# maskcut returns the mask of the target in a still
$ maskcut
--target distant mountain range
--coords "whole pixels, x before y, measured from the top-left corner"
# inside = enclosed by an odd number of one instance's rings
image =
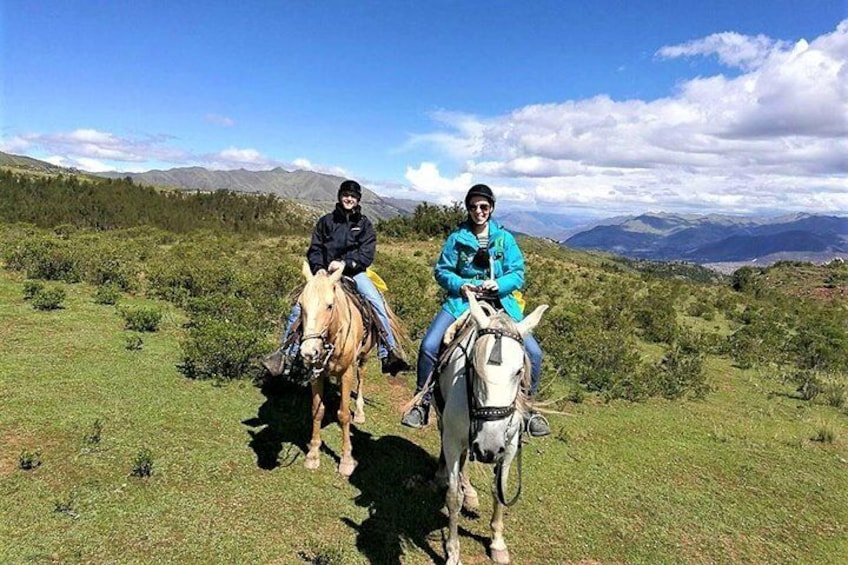
[[[600,250],[633,258],[665,261],[682,260],[702,264],[737,264],[749,262],[768,264],[781,260],[823,261],[838,256],[848,256],[848,217],[842,217],[806,214],[760,219],[715,215],[703,216],[654,213],[618,219],[615,223],[599,225],[571,236],[562,243],[571,248]]]
[[[113,178],[131,177],[137,183],[156,186],[163,186],[181,189],[210,191],[223,189],[240,192],[269,193],[284,199],[295,201],[319,211],[331,210],[337,200],[338,187],[344,178],[332,175],[302,170],[289,171],[279,168],[264,171],[234,170],[210,170],[199,167],[186,167],[166,170],[153,170],[142,173],[121,173],[115,172],[97,173],[98,176]],[[369,216],[377,218],[386,218],[410,214],[420,202],[415,201],[383,197],[363,187],[363,203]]]
[[[766,265],[779,260],[794,260],[820,262],[839,256],[848,258],[848,217],[803,214],[765,219],[715,215],[705,216],[657,213],[604,219],[587,225],[584,218],[554,213],[498,209],[497,218],[514,232],[555,239],[572,248],[603,251],[632,258],[662,261],[687,261],[726,270],[753,262]],[[97,173],[102,177],[117,178],[130,177],[137,183],[178,189],[210,191],[223,189],[242,192],[267,193],[298,202],[316,212],[329,211],[335,203],[337,191],[343,177],[302,170],[288,171],[280,168],[264,171],[233,170],[215,171],[199,167],[188,167],[135,173]],[[411,214],[420,202],[381,196],[363,187],[363,203],[370,217],[382,219]],[[91,174],[56,166],[40,160],[0,152],[0,167],[45,174]]]

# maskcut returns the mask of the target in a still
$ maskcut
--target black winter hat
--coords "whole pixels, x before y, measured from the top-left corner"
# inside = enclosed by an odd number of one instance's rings
[[[467,209],[473,196],[478,196],[486,198],[494,209],[495,203],[495,197],[490,187],[484,184],[476,184],[470,188],[465,197],[465,205]]]
[[[362,191],[361,187],[359,183],[353,180],[346,180],[341,183],[337,195],[337,199],[341,200],[342,193],[346,193],[345,192],[354,194],[357,198],[361,200],[362,195]]]

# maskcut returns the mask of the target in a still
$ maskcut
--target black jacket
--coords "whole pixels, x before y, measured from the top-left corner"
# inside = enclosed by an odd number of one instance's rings
[[[361,213],[361,207],[357,206],[347,214],[341,204],[337,203],[334,211],[320,218],[316,224],[307,254],[307,259],[313,274],[322,269],[326,269],[333,260],[341,260],[345,262],[344,275],[353,276],[364,271],[373,262],[376,248],[376,234],[373,226],[369,219]]]

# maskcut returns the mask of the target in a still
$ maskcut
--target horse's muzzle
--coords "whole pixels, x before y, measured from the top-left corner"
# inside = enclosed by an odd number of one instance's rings
[[[476,441],[471,444],[470,456],[471,460],[486,464],[490,464],[494,463],[502,458],[505,451],[505,446],[500,446],[497,450],[485,449]]]

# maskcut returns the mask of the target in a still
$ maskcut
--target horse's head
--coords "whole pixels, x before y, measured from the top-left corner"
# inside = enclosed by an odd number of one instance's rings
[[[335,299],[335,284],[342,278],[342,269],[328,275],[324,269],[313,275],[309,267],[308,263],[304,262],[302,272],[307,282],[300,296],[299,301],[301,308],[303,334],[300,351],[305,367],[320,367],[325,361],[327,344],[329,339],[330,326],[334,317]]]
[[[537,325],[548,305],[540,306],[519,323],[514,322],[506,313],[502,312],[489,316],[476,300],[473,294],[469,292],[470,313],[478,328],[477,337],[470,356],[471,369],[468,373],[469,412],[471,428],[469,437],[471,458],[486,463],[501,461],[507,450],[518,437],[518,432],[523,424],[522,403],[523,396],[522,385],[529,382],[530,364],[524,349],[523,338]]]

